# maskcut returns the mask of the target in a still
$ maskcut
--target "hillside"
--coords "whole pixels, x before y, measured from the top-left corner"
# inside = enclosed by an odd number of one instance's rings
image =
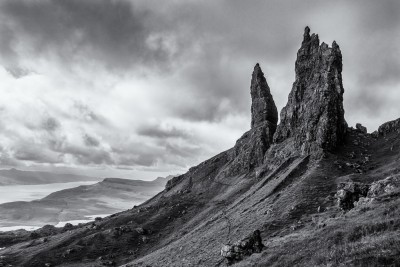
[[[27,202],[23,201],[5,203],[0,205],[0,227],[17,225],[42,226],[46,224],[57,224],[58,222],[76,220],[87,220],[87,216],[91,216],[99,214],[110,214],[131,208],[133,205],[142,203],[163,190],[168,179],[160,177],[152,181],[133,180],[116,178],[107,178],[102,181],[92,185],[84,185],[55,192],[39,200]]]
[[[0,170],[0,186],[5,185],[35,185],[39,184],[62,183],[72,182],[91,181],[97,181],[101,179],[82,175],[70,174],[63,174],[50,172],[32,171],[23,171],[19,170],[12,168],[14,169],[5,170],[7,169]]]
[[[342,54],[339,46],[335,41],[330,48],[306,27],[295,65],[295,80],[286,105],[281,112],[279,126],[277,110],[266,79],[259,64],[254,67],[250,86],[251,104],[251,129],[238,139],[234,147],[190,168],[188,172],[170,180],[163,191],[141,205],[80,227],[55,229],[47,227],[28,234],[24,232],[3,233],[0,237],[0,241],[6,248],[0,251],[3,265],[24,266],[127,266],[369,266],[396,266],[400,261],[400,170],[398,166],[400,158],[400,119],[383,124],[376,132],[369,134],[363,126],[348,127],[344,117],[342,71]]]

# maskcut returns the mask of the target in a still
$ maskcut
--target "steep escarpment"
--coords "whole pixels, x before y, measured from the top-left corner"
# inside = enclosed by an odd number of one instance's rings
[[[288,139],[291,139],[292,150],[304,155],[311,153],[319,152],[321,149],[331,151],[342,143],[347,128],[347,124],[344,118],[343,99],[343,95],[344,91],[342,81],[342,56],[340,48],[334,40],[331,48],[325,43],[320,44],[318,35],[313,33],[310,37],[310,30],[307,26],[304,33],[303,41],[297,54],[297,58],[295,66],[296,78],[289,96],[287,105],[281,110],[281,122],[278,127],[274,137],[274,141],[280,143]]]
[[[395,266],[400,260],[400,171],[398,167],[400,148],[399,122],[395,121],[383,125],[377,134],[370,134],[359,124],[355,130],[346,126],[343,108],[342,55],[335,41],[330,49],[324,42],[320,46],[317,34],[311,35],[307,26],[296,62],[296,78],[287,104],[281,113],[281,123],[277,126],[277,111],[266,79],[258,63],[254,68],[250,88],[252,103],[251,129],[238,140],[234,147],[190,168],[188,172],[169,181],[165,190],[143,204],[94,222],[71,229],[59,229],[49,233],[43,229],[32,233],[6,233],[4,237],[0,236],[0,244],[10,243],[0,252],[2,263],[17,266],[127,266],[226,266],[232,264],[240,266]]]

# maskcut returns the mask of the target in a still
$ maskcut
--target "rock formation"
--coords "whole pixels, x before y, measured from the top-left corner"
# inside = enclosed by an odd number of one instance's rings
[[[354,208],[354,202],[356,202],[362,197],[368,196],[367,195],[369,189],[369,185],[353,182],[349,182],[347,183],[342,183],[339,185],[339,189],[336,194],[337,201],[338,205],[341,209],[346,211],[351,209]]]
[[[276,130],[278,118],[278,112],[265,77],[258,63],[254,66],[250,89],[252,102],[251,109],[251,114],[252,118],[251,123],[251,129],[238,139],[233,149],[231,157],[232,159],[232,164],[225,172],[226,175],[233,175],[248,172],[261,165],[263,162],[264,155],[272,143],[273,136]]]
[[[306,26],[304,34],[304,38],[301,47],[298,51],[295,66],[296,78],[289,96],[287,105],[281,110],[281,122],[278,127],[274,137],[274,141],[279,143],[289,138],[293,138],[293,143],[294,149],[304,155],[323,150],[333,150],[336,146],[342,142],[347,126],[344,116],[343,101],[343,95],[344,91],[342,83],[342,55],[339,47],[334,40],[331,48],[323,42],[320,46],[318,35],[314,34],[310,35],[310,29]]]
[[[381,125],[378,129],[378,131],[379,135],[383,135],[384,136],[388,134],[393,132],[398,133],[400,133],[400,117],[399,119],[387,122]]]
[[[258,63],[254,66],[251,83],[250,90],[252,102],[251,111],[252,120],[251,121],[251,128],[256,127],[266,122],[276,126],[278,119],[278,113],[275,104],[265,77]]]
[[[264,247],[261,236],[259,230],[255,230],[252,234],[245,238],[236,242],[232,245],[224,245],[221,249],[221,256],[226,258],[229,265],[242,260],[245,256],[249,256],[254,253],[260,253]]]
[[[360,123],[357,123],[356,126],[356,130],[361,133],[366,134],[367,134],[367,128]]]

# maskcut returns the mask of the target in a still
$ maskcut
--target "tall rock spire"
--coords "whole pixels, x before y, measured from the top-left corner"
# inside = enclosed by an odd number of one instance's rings
[[[302,154],[309,154],[321,149],[326,150],[333,150],[343,140],[345,132],[347,128],[347,124],[344,118],[343,99],[343,95],[344,91],[342,81],[342,55],[339,47],[334,41],[331,48],[325,43],[319,44],[319,40],[318,35],[314,34],[310,35],[310,30],[307,26],[304,32],[302,45],[298,51],[295,66],[296,78],[289,96],[287,105],[281,110],[281,122],[278,127],[274,136],[274,141],[278,143],[290,138],[294,141],[294,148]]]
[[[276,130],[278,117],[278,113],[269,87],[262,71],[258,63],[254,66],[250,89],[252,101],[251,112],[252,119],[251,122],[251,129],[238,139],[231,153],[231,163],[228,168],[225,169],[224,174],[228,176],[238,175],[239,174],[249,172],[263,164],[265,153],[272,144],[273,136]]]
[[[252,119],[251,120],[251,128],[255,127],[266,121],[276,125],[278,118],[278,113],[272,96],[269,87],[259,64],[257,63],[254,68],[252,76],[251,84],[250,89],[252,101],[251,112]]]

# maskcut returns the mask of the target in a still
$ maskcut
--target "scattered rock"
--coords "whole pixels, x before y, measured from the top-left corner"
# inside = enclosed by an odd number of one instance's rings
[[[135,228],[135,231],[139,234],[143,235],[146,234],[146,230],[144,228],[138,227],[139,228]]]
[[[232,264],[236,262],[240,261],[246,256],[248,256],[254,253],[260,253],[264,247],[259,230],[256,230],[249,236],[241,240],[236,242],[232,245],[223,245],[221,249],[221,255],[227,259],[228,264]]]

